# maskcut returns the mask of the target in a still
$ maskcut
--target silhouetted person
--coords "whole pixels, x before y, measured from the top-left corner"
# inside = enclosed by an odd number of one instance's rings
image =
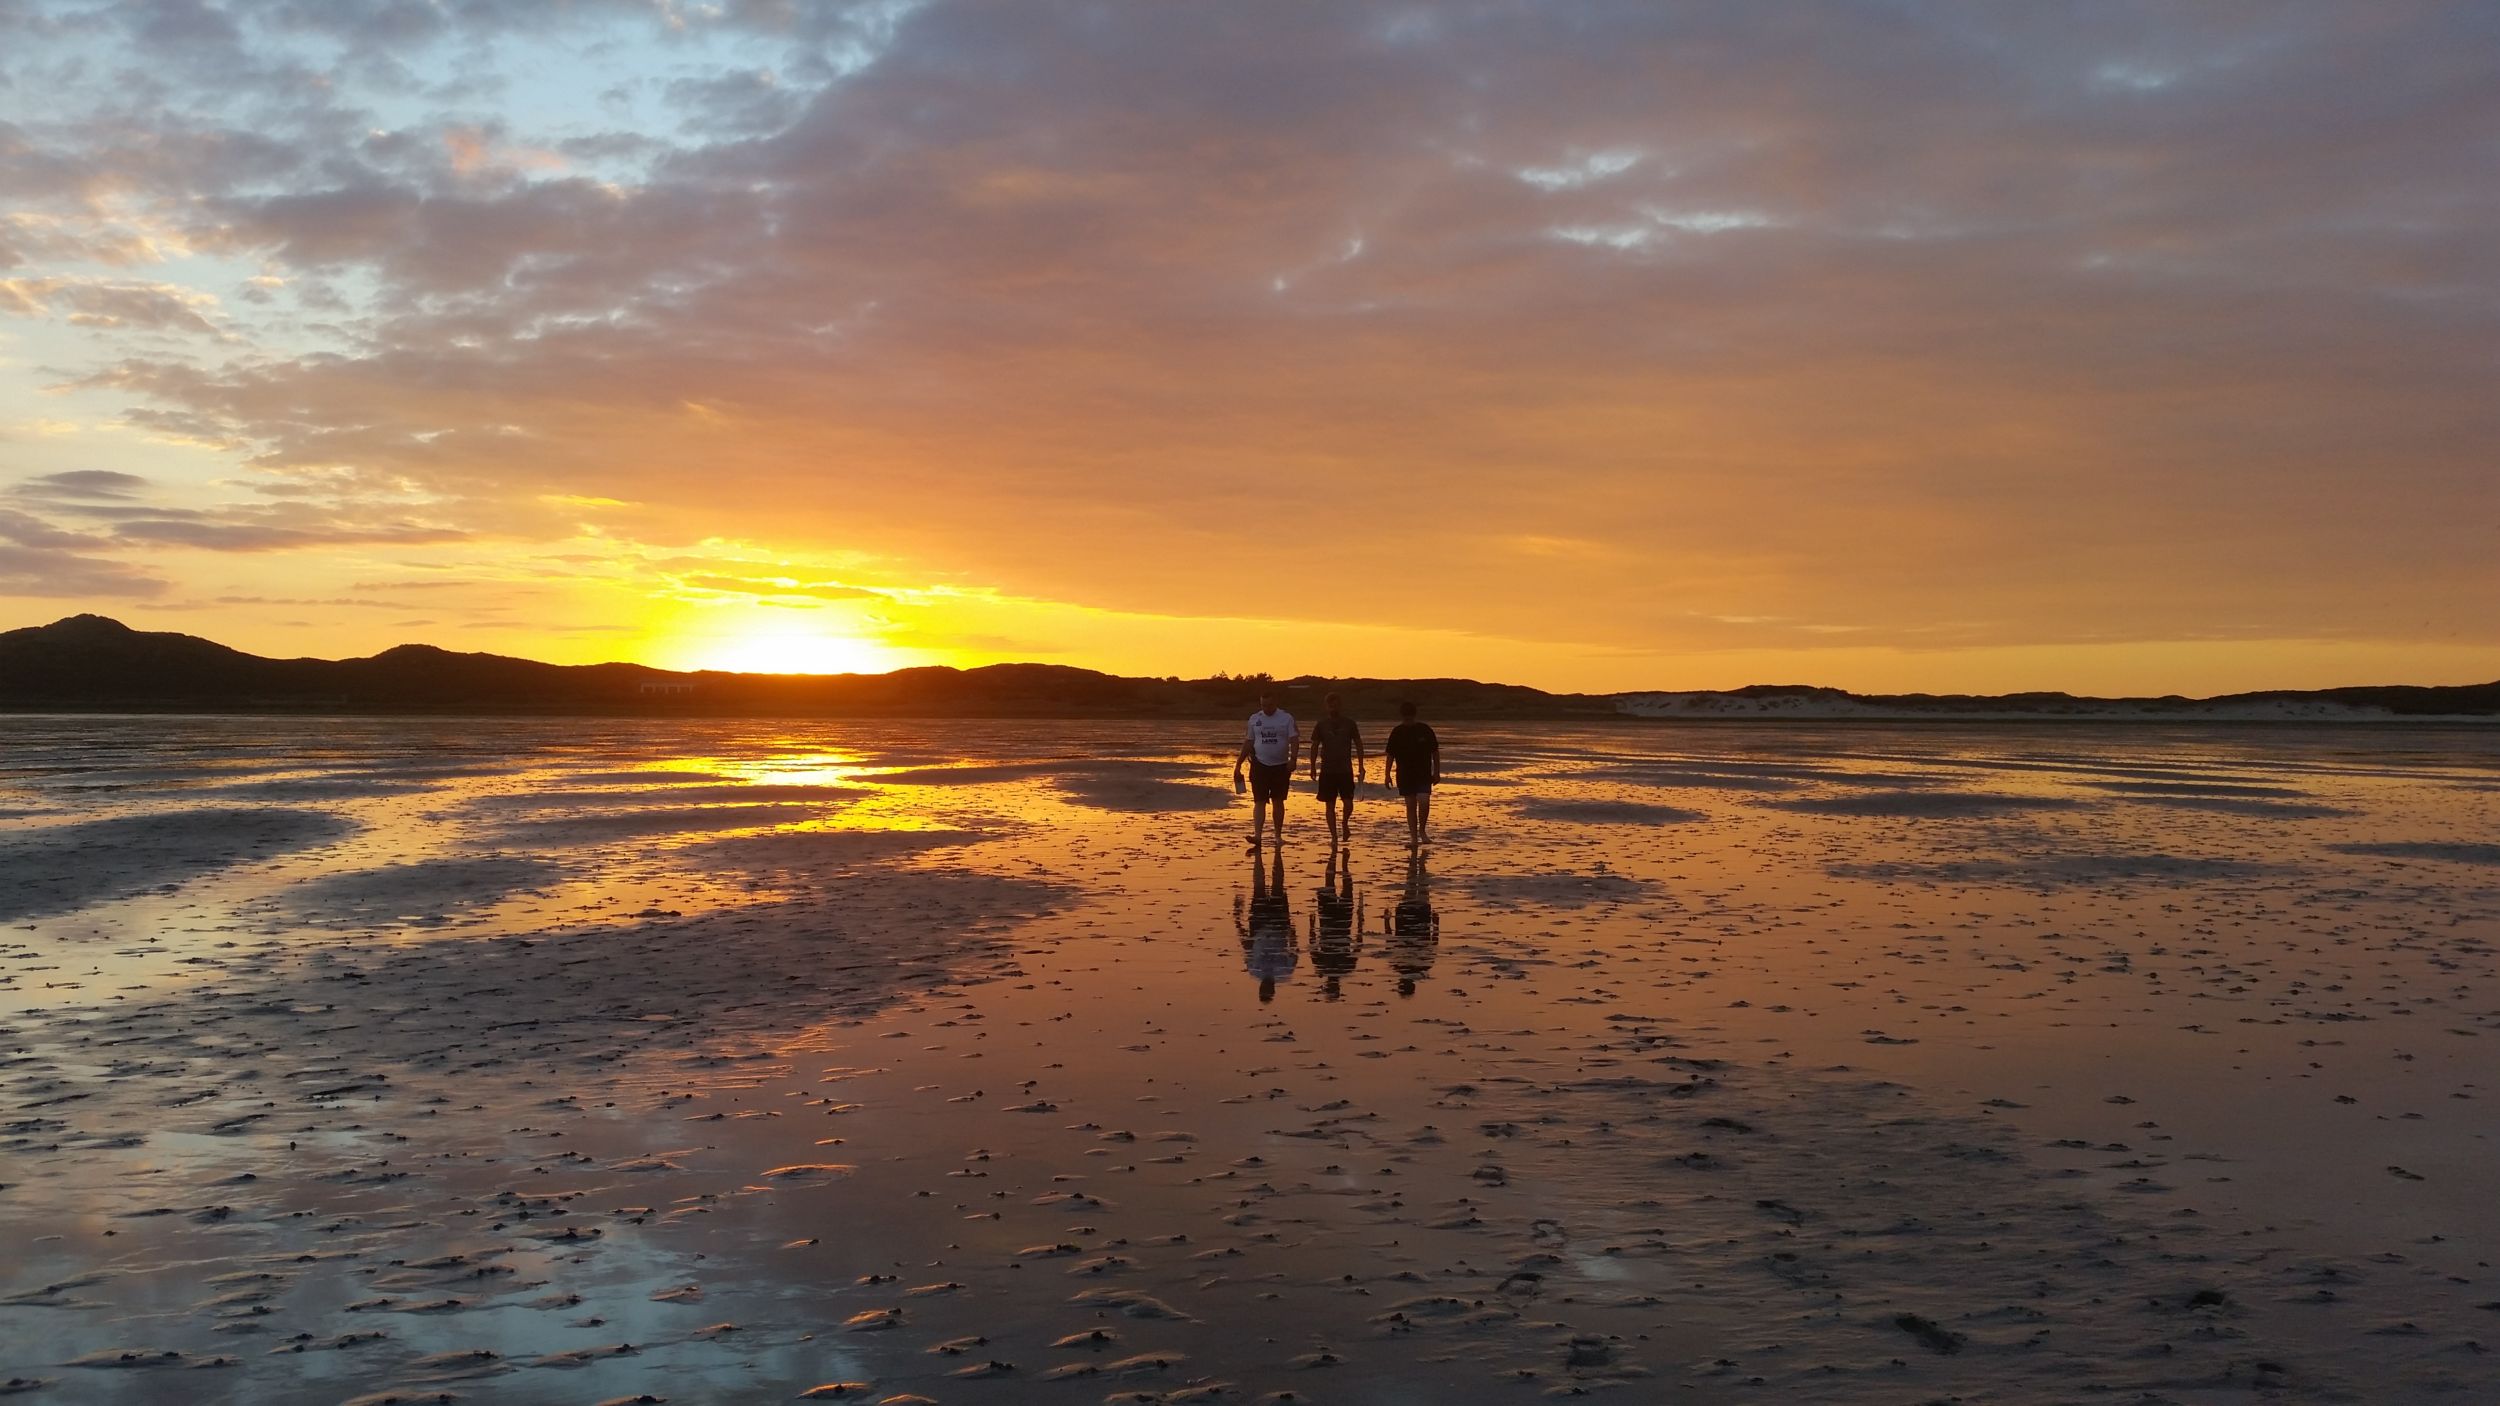
[[[1313,727],[1310,775],[1325,809],[1332,843],[1350,840],[1351,815],[1357,787],[1367,767],[1368,758],[1357,723],[1343,712],[1341,696],[1333,691],[1325,696],[1325,713]]]
[[[1397,990],[1401,997],[1413,995],[1418,981],[1429,973],[1437,955],[1438,919],[1430,901],[1429,878],[1421,852],[1410,855],[1405,886],[1394,908],[1383,919],[1388,936],[1387,961],[1398,977]]]
[[[1281,850],[1275,853],[1272,873],[1253,858],[1252,888],[1245,914],[1237,894],[1236,919],[1247,971],[1259,981],[1259,998],[1263,1004],[1273,1000],[1277,980],[1290,976],[1299,962],[1295,933],[1285,883]]]
[[[1405,801],[1411,847],[1420,847],[1427,841],[1432,789],[1440,778],[1440,754],[1435,731],[1416,719],[1417,707],[1412,701],[1398,704],[1402,721],[1390,732],[1384,747],[1384,783],[1394,785]]]
[[[1255,851],[1261,843],[1262,825],[1272,810],[1275,832],[1281,845],[1285,800],[1300,751],[1300,739],[1295,718],[1277,706],[1274,687],[1261,688],[1258,710],[1249,717],[1245,737],[1237,754],[1233,779],[1237,793],[1243,789],[1243,764],[1248,762],[1253,803],[1253,832],[1249,848]]]
[[[1323,999],[1339,999],[1341,978],[1356,969],[1363,922],[1357,910],[1349,856],[1332,848],[1325,881],[1315,894],[1309,953],[1314,970],[1323,977]]]

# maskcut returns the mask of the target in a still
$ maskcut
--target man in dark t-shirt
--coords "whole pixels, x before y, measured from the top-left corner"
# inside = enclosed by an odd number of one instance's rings
[[[1341,696],[1333,692],[1325,695],[1325,715],[1314,723],[1310,773],[1325,810],[1332,845],[1350,840],[1352,803],[1368,759],[1357,723],[1343,712]]]
[[[1420,848],[1427,841],[1432,788],[1440,778],[1440,759],[1437,736],[1430,727],[1418,721],[1416,704],[1404,701],[1398,706],[1402,721],[1391,731],[1385,745],[1384,782],[1393,784],[1405,800],[1411,847]]]

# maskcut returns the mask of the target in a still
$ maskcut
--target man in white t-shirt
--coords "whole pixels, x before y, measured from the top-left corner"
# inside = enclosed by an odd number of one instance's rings
[[[1259,709],[1248,720],[1245,738],[1236,756],[1234,783],[1237,792],[1243,789],[1243,764],[1248,762],[1253,803],[1253,833],[1248,847],[1254,851],[1261,846],[1264,823],[1272,809],[1275,832],[1281,845],[1285,800],[1299,756],[1300,739],[1295,718],[1277,706],[1273,688],[1264,688],[1259,695]]]

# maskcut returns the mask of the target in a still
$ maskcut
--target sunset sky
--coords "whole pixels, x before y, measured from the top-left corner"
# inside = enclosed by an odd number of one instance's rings
[[[2179,692],[2500,678],[2500,5],[2405,3],[1320,4],[800,3],[796,0],[0,0],[0,629],[90,610],[274,654],[360,655],[411,640],[569,661],[804,670],[1031,659],[1137,673],[1468,675],[1573,690],[1811,682],[1863,689]]]

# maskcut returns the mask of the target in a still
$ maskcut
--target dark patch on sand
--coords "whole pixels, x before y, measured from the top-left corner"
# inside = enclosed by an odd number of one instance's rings
[[[730,869],[783,877],[835,872],[911,854],[978,843],[992,837],[981,832],[961,830],[876,830],[857,829],[776,832],[703,841],[680,850],[680,858],[711,871]]]
[[[222,801],[274,803],[289,802],[331,802],[435,790],[439,784],[430,780],[386,777],[363,773],[345,774],[283,778],[226,784],[205,788],[206,793]]]
[[[2124,781],[2089,781],[2081,783],[2095,789],[2124,794],[2146,796],[2216,797],[2234,796],[2251,797],[2302,797],[2308,793],[2290,787],[2210,781],[2161,781],[2128,780]]]
[[[1656,887],[1651,882],[1609,872],[1550,871],[1460,876],[1448,880],[1449,885],[1492,907],[1532,905],[1565,909],[1636,900],[1649,896]]]
[[[2465,842],[2373,842],[2329,845],[2329,849],[2343,853],[2384,858],[2421,860],[2480,865],[2500,865],[2500,844]]]
[[[281,903],[299,920],[329,925],[365,924],[407,919],[438,920],[447,915],[489,906],[519,892],[550,883],[563,873],[559,865],[541,858],[508,855],[426,860],[330,875],[300,884],[286,893]]]
[[[1882,861],[1826,865],[1825,872],[1835,877],[1874,880],[2008,885],[2041,888],[2080,886],[2124,880],[2186,884],[2210,880],[2266,877],[2287,872],[2282,866],[2222,857],[2140,853],[2136,854],[2079,854],[1973,859],[1928,863]]]
[[[1705,813],[1683,808],[1640,802],[1532,798],[1516,802],[1515,811],[1526,818],[1569,823],[1619,825],[1657,825],[1685,823],[1707,819]]]
[[[1581,769],[1569,774],[1574,781],[1608,781],[1667,789],[1705,789],[1753,792],[1774,792],[1795,790],[1802,783],[1791,776],[1746,772],[1629,765],[1615,765]]]
[[[1129,812],[1166,812],[1220,810],[1234,803],[1229,787],[1218,784],[1205,768],[1162,762],[1114,762],[1090,764],[1059,776],[1055,786],[1072,801],[1101,810]]]
[[[2322,819],[2353,814],[2349,809],[2317,802],[2281,801],[2223,796],[2181,795],[2137,795],[2125,798],[2141,803],[2178,809],[2288,820]]]
[[[0,921],[54,915],[188,881],[222,869],[340,839],[357,828],[348,818],[319,811],[253,808],[205,808],[85,821],[14,832],[0,839]]]
[[[1951,818],[1984,817],[2038,810],[2074,808],[2080,803],[2062,798],[2019,796],[1980,792],[1883,790],[1865,793],[1765,802],[1768,807],[1802,813],[1844,816],[1919,818]]]

